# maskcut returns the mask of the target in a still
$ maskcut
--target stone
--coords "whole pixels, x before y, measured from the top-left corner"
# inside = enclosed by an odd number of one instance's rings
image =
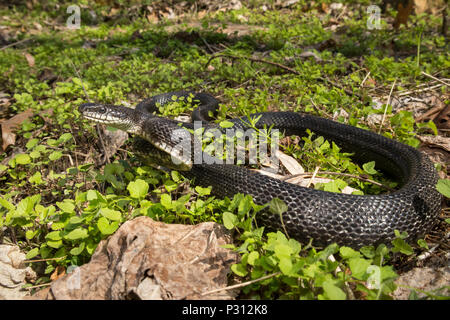
[[[0,247],[0,300],[14,300],[21,299],[28,294],[28,290],[23,290],[22,286],[30,280],[36,279],[36,274],[30,267],[26,267],[24,262],[25,260],[25,254],[21,252],[18,246],[3,244]]]

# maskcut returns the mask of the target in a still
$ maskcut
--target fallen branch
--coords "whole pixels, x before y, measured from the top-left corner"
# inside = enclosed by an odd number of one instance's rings
[[[397,79],[395,79],[393,84],[392,85],[388,98],[384,111],[382,119],[378,132],[380,134],[382,128],[384,123],[387,111],[388,106],[390,103],[392,93],[396,83]]]
[[[257,279],[249,281],[234,285],[209,291],[205,292],[201,294],[202,296],[218,292],[228,290],[230,290],[247,286],[254,283],[261,281],[277,276],[281,274],[281,272],[278,272],[267,275]]]
[[[445,85],[448,86],[449,84],[440,79],[433,76],[429,74],[422,71],[421,73],[426,76]]]

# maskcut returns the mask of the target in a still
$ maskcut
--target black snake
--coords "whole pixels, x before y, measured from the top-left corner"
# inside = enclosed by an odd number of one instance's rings
[[[327,192],[303,187],[269,177],[239,166],[227,164],[188,163],[183,174],[190,178],[194,177],[197,185],[212,186],[213,193],[219,197],[231,197],[237,193],[250,194],[256,204],[265,204],[275,197],[284,201],[289,209],[281,216],[271,214],[268,210],[259,212],[256,220],[271,229],[286,230],[289,236],[301,241],[308,241],[311,237],[316,245],[325,245],[333,242],[358,248],[365,245],[385,243],[395,238],[394,230],[406,231],[411,238],[425,234],[433,226],[440,211],[442,196],[435,188],[438,176],[433,164],[426,155],[414,148],[372,132],[311,115],[292,112],[263,112],[251,116],[260,117],[255,126],[261,128],[271,126],[280,130],[286,135],[304,135],[306,129],[333,141],[345,151],[355,152],[353,158],[358,164],[375,160],[376,167],[399,181],[402,188],[389,193],[378,195],[353,195]],[[168,119],[152,114],[157,104],[163,105],[175,98],[188,97],[188,92],[179,91],[158,95],[143,101],[134,109],[119,106],[91,103],[82,104],[79,109],[84,118],[100,123],[104,123],[139,136],[136,142],[136,149],[156,161],[165,154],[173,154],[173,146],[181,139],[191,135],[192,124]],[[193,112],[194,119],[209,120],[211,113],[217,109],[218,103],[214,97],[203,93],[194,95],[194,100],[200,100],[200,107]],[[234,124],[233,129],[246,129],[246,117],[228,120]],[[218,127],[215,124],[204,122],[205,127]],[[181,158],[181,167],[190,160]]]

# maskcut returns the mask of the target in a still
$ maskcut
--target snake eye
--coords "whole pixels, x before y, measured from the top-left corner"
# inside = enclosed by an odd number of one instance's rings
[[[97,112],[101,113],[103,113],[101,114],[106,113],[106,108],[102,106],[100,106],[99,108],[98,106]]]

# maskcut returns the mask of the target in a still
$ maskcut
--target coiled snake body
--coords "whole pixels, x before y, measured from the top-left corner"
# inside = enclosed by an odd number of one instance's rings
[[[265,112],[254,115],[260,117],[255,127],[262,128],[272,126],[289,135],[304,135],[307,129],[333,141],[345,151],[354,152],[354,160],[359,163],[375,160],[377,168],[397,179],[401,185],[400,189],[390,193],[378,195],[354,195],[334,193],[311,189],[278,180],[235,165],[221,164],[191,163],[184,174],[195,179],[195,183],[204,186],[212,186],[213,193],[219,197],[231,197],[237,193],[250,194],[257,204],[265,204],[277,196],[287,204],[288,210],[282,215],[283,227],[280,216],[264,211],[259,212],[256,220],[272,229],[286,230],[289,236],[307,242],[311,237],[316,245],[325,245],[333,242],[357,248],[366,245],[381,243],[387,243],[395,237],[394,230],[406,231],[411,238],[425,234],[434,224],[441,208],[442,197],[435,187],[438,176],[433,164],[425,154],[411,147],[369,131],[307,114],[288,112]],[[192,124],[180,122],[156,116],[151,114],[157,103],[163,105],[172,100],[172,96],[185,97],[189,94],[183,91],[162,94],[143,101],[134,109],[118,106],[89,103],[81,105],[79,109],[83,117],[93,121],[110,125],[137,135],[145,140],[137,140],[136,145],[138,150],[154,158],[162,151],[170,153],[177,140],[190,134],[188,130],[180,129],[180,124],[185,128],[192,128]],[[209,120],[210,112],[216,110],[218,103],[216,99],[206,94],[195,94],[194,100],[200,100],[200,107],[194,111],[193,115],[196,119]],[[246,129],[243,121],[248,118],[244,117],[230,120],[236,129]],[[206,127],[215,125],[206,123]]]

